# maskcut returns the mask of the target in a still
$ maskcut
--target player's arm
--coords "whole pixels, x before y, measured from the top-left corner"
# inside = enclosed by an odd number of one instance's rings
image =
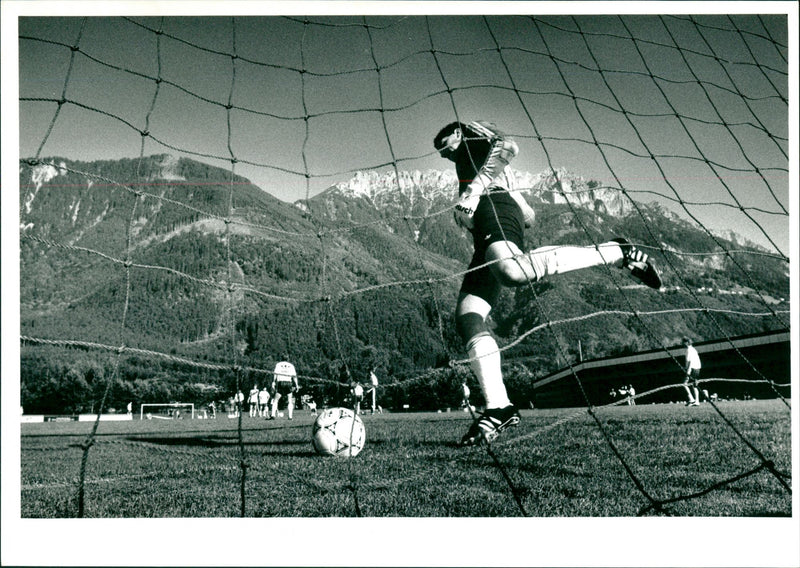
[[[461,226],[469,229],[473,228],[472,216],[477,208],[481,196],[485,194],[495,181],[502,175],[512,159],[517,156],[519,150],[517,144],[494,126],[489,123],[477,121],[469,123],[468,127],[470,136],[466,140],[487,140],[491,145],[486,158],[483,163],[469,182],[461,181],[459,189],[459,201],[455,207],[455,214],[456,222]]]
[[[481,166],[471,182],[467,185],[466,192],[477,195],[483,195],[492,184],[504,171],[511,161],[518,155],[519,149],[515,141],[506,135],[491,123],[479,121],[469,123],[468,128],[480,138],[487,140],[491,143],[491,147],[484,162]]]

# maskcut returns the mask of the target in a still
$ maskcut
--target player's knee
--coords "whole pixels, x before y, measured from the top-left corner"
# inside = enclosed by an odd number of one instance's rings
[[[488,333],[488,329],[484,317],[476,313],[466,313],[456,316],[456,330],[463,341],[465,345],[475,336]]]
[[[526,271],[522,263],[524,261],[513,258],[509,259],[505,259],[492,265],[492,271],[494,276],[503,286],[510,287],[518,287],[537,279],[533,269]]]

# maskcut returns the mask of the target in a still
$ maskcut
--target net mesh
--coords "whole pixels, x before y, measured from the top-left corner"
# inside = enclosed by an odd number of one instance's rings
[[[105,444],[123,444],[155,461],[175,455],[199,458],[186,472],[199,475],[220,467],[238,475],[238,515],[250,516],[247,488],[252,470],[288,476],[311,490],[351,496],[351,506],[341,513],[362,516],[359,494],[399,487],[427,474],[400,475],[380,482],[359,483],[354,462],[347,481],[308,475],[259,458],[248,446],[244,412],[237,415],[236,454],[164,446],[139,440],[98,440],[99,417],[119,379],[121,362],[137,357],[173,369],[228,376],[238,391],[271,381],[272,369],[253,364],[242,346],[242,322],[249,307],[269,305],[319,308],[331,358],[341,365],[339,378],[301,373],[301,384],[350,388],[354,331],[343,316],[350,300],[396,288],[413,289],[430,303],[430,330],[446,346],[446,303],[466,272],[434,270],[429,250],[417,242],[418,253],[395,279],[339,287],[336,274],[347,257],[340,238],[384,229],[385,220],[330,220],[312,198],[323,189],[365,170],[383,170],[400,193],[408,170],[433,164],[431,118],[445,122],[503,115],[509,132],[525,150],[513,167],[544,170],[549,186],[522,186],[566,207],[565,214],[586,245],[603,242],[587,217],[582,191],[615,195],[628,208],[636,244],[657,259],[678,297],[672,308],[646,309],[635,292],[609,270],[602,274],[614,292],[607,309],[571,314],[555,312],[532,283],[525,290],[539,315],[521,325],[501,345],[507,364],[530,353],[518,347],[546,337],[562,365],[573,370],[572,324],[618,316],[635,321],[651,349],[661,350],[674,361],[677,376],[683,367],[658,322],[701,322],[711,336],[728,343],[745,368],[789,407],[783,388],[736,347],[730,321],[753,321],[756,328],[789,331],[789,308],[751,275],[758,261],[780,263],[788,274],[788,87],[786,18],[774,16],[663,16],[463,17],[454,26],[448,17],[220,18],[212,22],[187,18],[69,19],[57,30],[35,19],[20,28],[22,141],[21,216],[25,216],[42,187],[80,185],[86,204],[93,192],[111,195],[125,234],[96,231],[85,238],[64,238],[33,224],[20,230],[22,246],[76,265],[107,263],[119,273],[110,303],[116,310],[105,329],[73,326],[74,337],[23,327],[22,345],[108,353],[115,361],[99,401],[98,419],[82,444],[76,496],[61,513],[81,517],[86,514],[86,487],[109,479],[89,479],[89,455]],[[711,403],[716,414],[756,461],[724,479],[711,479],[700,492],[658,498],[656,488],[642,479],[573,371],[571,376],[587,407],[524,435],[485,447],[521,515],[529,514],[501,452],[589,415],[604,443],[647,503],[637,513],[670,513],[669,507],[766,470],[790,494],[789,476],[776,467],[768,448],[749,439],[719,404]],[[161,281],[180,289],[189,301],[176,300],[174,314],[202,313],[212,299],[225,307],[204,329],[179,330],[178,341],[214,341],[223,346],[209,359],[164,350],[140,338],[142,326],[160,326],[159,315],[148,312],[147,289]],[[316,276],[288,292],[249,281],[237,243],[255,233],[308,258]],[[141,255],[140,219],[157,211],[159,225],[146,240],[150,244],[198,223],[222,239],[221,257],[206,270],[159,264],[158,255]],[[302,232],[262,215],[243,218],[241,193],[248,180],[302,203],[312,228]],[[744,311],[722,305],[690,279],[686,264],[724,265],[748,285],[752,309]],[[174,180],[176,155],[223,167],[227,176],[207,182],[226,196],[204,208]],[[702,250],[679,250],[664,243],[641,200],[655,200],[708,237]],[[95,133],[76,154],[87,160],[113,139],[133,176],[54,156],[77,131]],[[400,230],[415,243],[425,222],[453,214],[451,205],[437,210],[404,210]],[[436,368],[383,382],[379,389],[412,391],[444,375]],[[44,85],[25,80],[27,60],[45,54],[51,81]],[[587,171],[604,182],[576,192],[567,171]],[[747,247],[722,236],[723,227],[734,227],[751,241]],[[127,61],[125,42],[138,44],[148,57]],[[112,476],[111,481],[160,475],[154,470]],[[465,369],[470,360],[450,352],[450,368]],[[64,451],[62,447],[23,447],[23,452]],[[154,174],[150,154],[166,152]],[[65,215],[78,215],[75,203],[63,203]],[[113,225],[111,218],[98,214],[96,223]],[[644,399],[669,385],[636,394]]]

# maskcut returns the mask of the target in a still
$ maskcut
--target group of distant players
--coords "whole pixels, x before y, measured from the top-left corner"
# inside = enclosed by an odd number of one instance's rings
[[[629,385],[621,387],[617,389],[612,388],[609,394],[614,399],[617,395],[624,398],[625,402],[629,405],[636,405],[636,401],[635,398],[636,392],[633,386],[629,384]]]
[[[280,400],[285,397],[288,419],[292,420],[295,407],[295,398],[300,388],[296,370],[293,364],[285,360],[276,364],[270,386],[263,386],[260,390],[257,384],[250,390],[247,399],[240,390],[231,399],[232,413],[228,416],[237,417],[243,410],[245,400],[248,405],[248,413],[250,417],[258,417],[273,420],[282,415],[278,410]],[[371,386],[366,394],[371,395],[371,412],[382,412],[382,408],[377,403],[377,394],[378,380],[374,368],[370,373],[370,380]],[[363,386],[357,382],[352,382],[350,393],[357,413],[361,413],[361,405],[365,394]],[[299,400],[316,415],[316,404],[310,395],[305,395]],[[216,418],[216,405],[212,402],[209,406],[208,411],[212,418]]]
[[[296,371],[293,364],[285,360],[277,363],[274,370],[269,390],[265,385],[260,391],[256,385],[251,389],[249,397],[250,409],[250,417],[258,416],[271,420],[277,419],[278,414],[278,408],[281,398],[286,397],[286,404],[288,419],[292,421],[295,404],[295,394],[300,390]],[[271,408],[267,410],[271,400]]]
[[[371,411],[373,414],[376,412],[382,413],[383,409],[377,404],[377,395],[378,379],[373,368],[370,372],[370,380],[371,386],[365,393],[364,388],[358,381],[352,381],[350,392],[356,415],[362,412],[361,407],[365,394],[370,395],[371,395]]]
[[[285,397],[288,417],[292,421],[295,402],[295,395],[299,389],[297,374],[294,365],[287,361],[280,361],[276,366],[269,387],[265,385],[260,389],[257,384],[253,386],[246,399],[241,389],[232,396],[229,402],[231,411],[228,417],[238,417],[244,410],[245,401],[248,406],[248,413],[250,417],[261,417],[267,419],[275,419],[278,415],[278,406],[281,399]],[[210,418],[216,418],[216,403],[212,401],[208,406],[208,413]]]

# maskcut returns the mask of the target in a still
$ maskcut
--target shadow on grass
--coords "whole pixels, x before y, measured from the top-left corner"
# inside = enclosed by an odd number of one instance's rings
[[[211,448],[225,448],[236,447],[240,444],[236,437],[228,437],[219,439],[207,438],[181,437],[137,437],[127,438],[131,441],[140,442],[174,447],[177,446]],[[243,445],[247,447],[263,448],[264,447],[277,446],[281,447],[286,446],[310,445],[310,442],[304,441],[284,441],[267,442],[263,441],[244,441]]]
[[[237,444],[236,438],[217,439],[180,437],[142,437],[138,436],[126,438],[135,442],[142,442],[160,445],[170,446],[204,447],[208,448],[225,447]]]

